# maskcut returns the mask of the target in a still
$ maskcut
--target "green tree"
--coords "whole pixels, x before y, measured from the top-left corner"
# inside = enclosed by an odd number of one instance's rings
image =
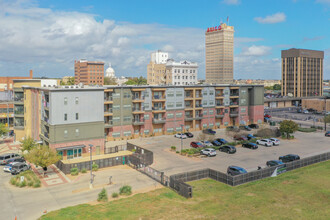
[[[129,85],[146,85],[147,83],[147,79],[141,76],[139,77],[135,77],[127,79],[129,80],[124,84]]]
[[[281,90],[281,85],[280,84],[276,84],[273,86],[273,90]]]
[[[8,133],[9,131],[9,129],[5,126],[6,125],[1,123],[0,126],[0,136],[2,136]]]
[[[105,77],[104,78],[104,85],[117,85],[116,79],[115,78]]]
[[[328,116],[324,116],[325,132],[327,129],[327,123],[330,123],[330,115],[326,115]]]
[[[61,159],[61,156],[54,150],[45,145],[38,145],[25,155],[25,158],[30,162],[36,165],[36,166],[40,166],[44,168],[45,171],[47,167],[55,163]]]
[[[298,124],[291,120],[285,120],[280,123],[280,129],[281,133],[285,133],[288,139],[290,137],[290,133],[291,134],[298,130]]]
[[[67,82],[66,83],[62,81],[61,80],[60,85],[75,85],[75,77],[69,77]]]
[[[36,143],[33,138],[29,137],[25,138],[21,143],[21,150],[24,154],[25,151],[29,152],[34,148],[36,147]]]

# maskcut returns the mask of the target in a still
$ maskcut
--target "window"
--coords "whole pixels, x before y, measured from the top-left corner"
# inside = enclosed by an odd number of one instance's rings
[[[244,113],[246,112],[246,108],[241,108],[241,112]]]
[[[148,135],[149,134],[149,130],[144,130],[145,135]]]
[[[167,116],[168,119],[174,118],[174,114],[172,113],[168,113]]]
[[[203,124],[203,128],[207,128],[207,124]]]
[[[209,110],[209,114],[212,115],[214,114],[214,111],[213,110]]]
[[[209,94],[209,95],[213,96],[214,95],[214,91],[210,91]]]
[[[144,103],[144,107],[145,109],[149,109],[149,103]]]
[[[113,117],[113,122],[119,122],[120,121],[120,117]]]
[[[207,96],[207,91],[203,91],[203,96]]]
[[[214,106],[214,101],[210,101],[209,104],[210,106]]]
[[[120,132],[113,132],[112,135],[112,137],[117,138],[115,137],[120,137]]]
[[[176,127],[176,131],[182,131],[182,127]]]
[[[168,102],[167,105],[168,108],[173,108],[174,106],[174,102]]]
[[[149,119],[149,115],[147,114],[145,114],[144,117],[145,120]]]
[[[174,132],[174,128],[167,128],[167,132],[170,133]]]
[[[176,105],[177,108],[181,108],[183,106],[182,102],[177,102]]]
[[[125,135],[123,136],[131,136],[131,131],[126,131],[122,133]]]
[[[76,114],[76,120],[80,119],[79,118],[79,114],[77,112]]]
[[[183,114],[181,113],[176,113],[176,118],[181,118]]]
[[[75,136],[79,136],[79,129],[75,129]]]
[[[64,117],[64,121],[67,121],[67,114],[65,112]]]
[[[79,98],[77,97],[75,97],[75,104],[79,104]]]
[[[167,95],[169,97],[174,97],[174,92],[168,92]]]
[[[212,123],[210,123],[209,126],[211,128],[215,125]]]
[[[203,115],[208,115],[208,114],[207,110],[204,110],[203,113]]]
[[[64,130],[64,137],[68,137],[68,130]]]
[[[130,121],[131,121],[131,116],[124,116],[124,120],[125,122]]]
[[[207,105],[207,101],[205,99],[203,102],[203,106],[206,106]]]
[[[185,129],[188,131],[190,129],[190,125],[185,126]]]
[[[64,97],[64,105],[67,105],[68,101],[68,98],[66,97]]]
[[[177,91],[176,94],[177,97],[182,97],[183,96],[183,92],[181,91]]]
[[[113,98],[120,98],[120,93],[114,93],[113,96]]]
[[[113,110],[120,110],[120,105],[113,105]]]
[[[126,109],[131,109],[131,105],[123,105],[123,108]]]
[[[226,122],[224,124],[225,126],[229,126],[227,125],[230,123]]]

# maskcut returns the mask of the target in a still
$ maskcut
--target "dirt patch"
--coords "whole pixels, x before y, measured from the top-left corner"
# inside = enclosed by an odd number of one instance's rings
[[[284,181],[281,183],[285,185],[289,184],[293,184],[295,182],[288,180]]]
[[[189,156],[180,155],[180,153],[176,153],[175,151],[171,151],[171,149],[163,149],[163,151],[170,153],[171,153],[178,156],[179,157],[183,159],[187,159],[195,161],[203,161],[198,157],[193,157],[195,156],[187,157]]]
[[[253,193],[247,193],[246,196],[255,196],[255,194]]]

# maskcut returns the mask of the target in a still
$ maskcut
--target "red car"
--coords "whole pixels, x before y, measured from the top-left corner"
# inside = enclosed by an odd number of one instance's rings
[[[235,135],[234,138],[234,140],[241,141],[239,140],[246,141],[248,140],[248,138],[242,135],[243,136]]]
[[[267,114],[264,114],[264,118],[271,118],[271,115]]]
[[[191,142],[190,146],[194,148],[201,148],[205,147],[202,143],[198,142]]]

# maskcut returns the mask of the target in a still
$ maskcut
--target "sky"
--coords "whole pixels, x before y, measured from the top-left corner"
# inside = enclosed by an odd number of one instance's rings
[[[74,75],[74,60],[85,59],[95,61],[102,61],[106,62],[105,69],[110,62],[116,72],[116,76],[146,76],[147,65],[150,60],[150,53],[159,49],[168,52],[170,57],[178,61],[187,60],[199,63],[199,73],[198,78],[205,79],[205,32],[208,27],[218,26],[221,22],[226,22],[229,16],[229,25],[234,26],[234,79],[281,79],[281,50],[292,48],[299,48],[321,50],[325,51],[324,68],[324,79],[330,79],[330,0],[191,0],[169,0],[165,1],[155,0],[92,0],[58,0],[54,1],[46,0],[39,1],[31,0],[0,0],[0,76],[28,76],[29,70],[33,69],[35,77],[61,77]]]

